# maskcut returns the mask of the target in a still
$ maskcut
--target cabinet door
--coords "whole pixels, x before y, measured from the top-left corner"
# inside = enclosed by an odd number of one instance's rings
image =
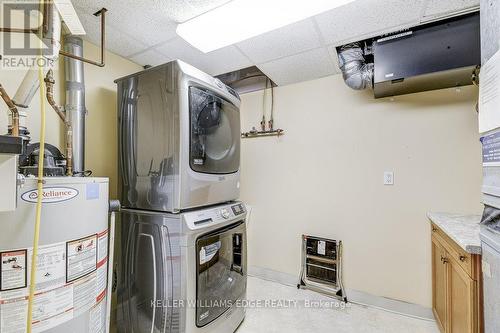
[[[449,330],[450,333],[470,333],[475,332],[473,325],[475,282],[465,272],[460,266],[459,263],[449,259],[449,268],[450,266],[448,280],[449,302],[448,318]]]
[[[432,237],[432,271],[433,293],[433,312],[440,330],[442,333],[446,332],[447,313],[446,309],[447,303],[447,272],[448,266],[445,261],[446,256],[446,252],[443,247],[435,237]]]

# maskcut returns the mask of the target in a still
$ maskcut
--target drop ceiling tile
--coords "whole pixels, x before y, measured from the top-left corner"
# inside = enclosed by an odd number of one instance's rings
[[[169,62],[172,60],[168,57],[156,51],[152,50],[147,50],[147,51],[131,56],[130,59],[131,60],[143,66],[148,65],[154,66]]]
[[[99,0],[80,0],[74,3],[78,14],[84,13],[91,14],[103,7],[107,8],[106,19],[106,23],[107,27],[114,28],[126,33],[136,39],[141,41],[148,46],[152,46],[159,43],[169,40],[176,36],[175,30],[177,25],[168,15],[157,10],[155,10],[154,3],[149,3],[145,1],[121,0],[109,0],[105,1]]]
[[[169,40],[177,36],[176,33],[176,28],[177,24],[171,20],[160,16],[148,17],[144,17],[137,15],[133,15],[129,20],[124,20],[117,15],[111,15],[110,17],[109,24],[118,29],[127,33],[137,39],[139,39],[149,46],[152,46]]]
[[[156,50],[172,59],[180,59],[190,64],[211,75],[217,75],[243,68],[248,67],[253,65],[235,46],[230,46],[217,50],[208,53],[204,53],[193,47],[182,39],[183,38],[178,37],[155,48]]]
[[[249,39],[239,43],[237,45],[254,63],[263,63],[275,59],[300,53],[308,50],[317,48],[321,46],[320,37],[316,29],[312,20],[308,19],[275,30]]]
[[[231,0],[148,0],[153,3],[153,8],[160,13],[166,15],[177,23],[184,22],[203,13],[213,9],[222,5],[230,1]]]
[[[332,60],[334,66],[334,70],[335,74],[341,73],[341,71],[339,67],[338,54],[335,46],[333,45],[332,45],[328,47],[328,49],[329,55]]]
[[[225,4],[231,1],[232,0],[186,0],[184,1],[193,8],[197,13],[197,15],[212,10]]]
[[[279,85],[284,85],[318,78],[330,75],[335,74],[335,69],[331,58],[326,48],[319,48],[295,55],[274,60],[257,66],[275,82]]]
[[[192,15],[192,7],[184,0],[127,0],[80,0],[76,1],[72,1],[78,13],[79,10],[94,12],[103,7],[107,8],[110,15],[115,15],[120,18],[125,22],[137,19],[147,20],[153,18],[163,17],[171,20],[174,22],[178,22],[178,17]]]
[[[126,57],[132,54],[137,53],[147,48],[147,45],[136,39],[112,27],[107,27],[106,32],[106,49],[121,56]],[[87,34],[81,37],[97,45],[100,45],[100,38],[101,34],[100,29],[100,23],[99,19],[92,15],[86,14],[79,14],[80,21],[81,21]]]
[[[358,0],[349,4],[337,8],[319,15],[314,18],[317,22],[325,43],[330,44],[338,45],[371,37],[416,25],[420,22],[420,15],[426,0]]]
[[[445,15],[456,12],[473,8],[479,6],[480,0],[429,0],[425,10],[425,16],[430,17]]]

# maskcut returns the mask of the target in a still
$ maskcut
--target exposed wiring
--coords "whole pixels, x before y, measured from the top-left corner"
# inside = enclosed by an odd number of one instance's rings
[[[40,131],[39,157],[41,160],[38,164],[37,197],[35,225],[31,263],[30,282],[27,319],[27,333],[32,333],[33,306],[36,287],[36,274],[38,253],[41,217],[43,194],[43,170],[44,164],[43,162],[45,146],[45,92],[43,66],[38,65],[38,73],[40,85],[39,89],[40,97],[40,108],[41,114]],[[39,59],[37,64],[42,64],[43,50],[42,33],[43,29],[39,29]],[[39,26],[43,26],[43,15],[39,15]],[[39,0],[40,10],[43,13],[43,0]]]

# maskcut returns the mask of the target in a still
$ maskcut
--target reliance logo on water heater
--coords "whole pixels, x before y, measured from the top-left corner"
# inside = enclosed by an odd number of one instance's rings
[[[53,187],[49,188],[43,188],[43,194],[42,203],[55,203],[69,200],[75,197],[79,194],[79,191],[73,188],[65,187]],[[36,203],[38,198],[38,193],[36,189],[24,193],[20,196],[23,200],[29,202]]]

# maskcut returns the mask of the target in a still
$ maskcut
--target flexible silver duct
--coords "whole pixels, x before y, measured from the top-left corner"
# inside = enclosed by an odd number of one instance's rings
[[[73,59],[68,57],[64,57],[65,71],[65,79],[66,101],[65,110],[72,126],[73,134],[73,175],[78,176],[83,176],[85,169],[84,161],[85,149],[85,114],[86,116],[85,98],[84,65],[82,61]],[[64,40],[64,51],[83,58],[83,42],[81,38],[76,36],[67,36]]]
[[[373,84],[374,67],[374,63],[366,63],[361,45],[358,43],[351,43],[341,47],[338,54],[339,64],[346,85],[355,90],[362,90],[368,88],[372,88]]]

